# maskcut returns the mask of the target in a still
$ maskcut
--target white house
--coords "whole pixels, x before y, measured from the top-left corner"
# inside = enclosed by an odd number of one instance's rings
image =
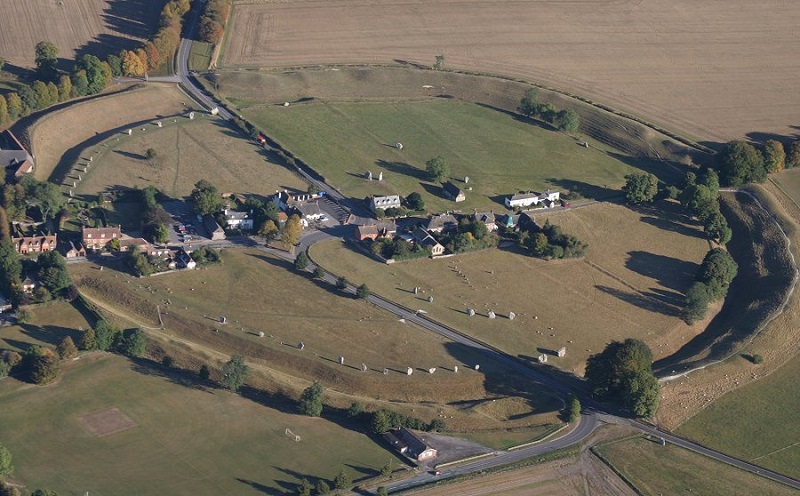
[[[224,212],[227,229],[239,229],[247,231],[253,229],[253,220],[248,212],[242,212],[225,209]]]
[[[520,194],[516,194],[506,198],[505,203],[506,207],[511,208],[515,208],[542,205],[548,208],[555,206],[555,202],[560,201],[560,191],[547,190],[541,193],[532,192]]]
[[[301,223],[305,229],[308,227],[310,221],[320,220],[324,215],[317,201],[300,201],[293,204],[294,212],[298,214],[301,220]]]
[[[401,207],[401,201],[399,195],[391,195],[387,196],[376,196],[372,198],[371,203],[371,207],[373,211],[377,211],[378,209],[399,208]]]

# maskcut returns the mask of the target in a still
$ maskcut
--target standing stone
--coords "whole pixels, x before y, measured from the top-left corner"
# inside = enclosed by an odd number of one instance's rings
[[[474,309],[473,308],[469,308],[467,311],[467,314],[471,317],[475,315],[476,313]]]
[[[189,119],[192,120],[195,118],[195,114],[194,112],[190,112],[189,115]]]
[[[407,372],[406,372],[408,376],[412,375],[413,371],[414,370],[410,367],[407,367]]]
[[[456,365],[453,370],[454,370],[454,373],[458,373],[458,366]]]
[[[300,342],[298,346],[299,350],[303,350],[305,346],[303,342]]]
[[[340,365],[344,365],[344,358],[343,356],[339,356],[338,358],[338,362]]]
[[[132,129],[128,129],[127,132],[128,135],[132,135],[132,131],[133,133]]]
[[[93,156],[90,156],[89,158],[89,162],[92,162],[93,160]]]
[[[475,371],[478,371],[480,369],[480,365],[478,364],[476,364],[474,368]]]
[[[415,286],[413,291],[415,295],[418,295],[419,291],[419,287],[417,287]]]
[[[367,179],[370,181],[372,181],[373,177],[372,173],[373,172],[369,171],[367,173]]]
[[[560,358],[564,357],[566,354],[566,347],[560,347],[557,352],[557,356]]]
[[[383,174],[382,170],[379,174],[378,179],[378,181],[383,181]]]
[[[491,319],[495,319],[496,317],[496,313],[490,310],[488,313],[488,318]]]
[[[435,298],[431,295],[430,295],[427,300],[429,303],[433,303],[434,299]]]
[[[516,314],[513,312],[509,312],[508,316],[509,320],[514,320],[516,318]]]
[[[428,369],[429,374],[433,374],[437,370],[435,367],[433,368]]]
[[[468,176],[465,176],[464,181],[465,184],[468,184],[470,179]]]
[[[539,354],[538,361],[540,363],[546,363],[547,361],[547,355],[545,354],[541,354],[540,356]]]
[[[388,367],[383,369],[383,374],[386,375],[388,375],[389,371]]]
[[[157,123],[156,123],[159,128],[160,128],[164,127],[162,126],[162,122],[161,121],[157,121]]]
[[[258,335],[261,339],[262,338],[265,336],[265,333],[262,331],[259,331]]]
[[[367,371],[368,369],[368,368],[365,363],[361,363],[361,371],[362,373]]]

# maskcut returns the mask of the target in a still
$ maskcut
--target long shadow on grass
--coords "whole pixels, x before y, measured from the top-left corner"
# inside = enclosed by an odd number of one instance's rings
[[[276,489],[254,481],[240,478],[236,478],[236,480],[251,487],[256,490],[262,493],[272,495],[281,495],[286,494],[284,491]],[[285,489],[292,490],[297,490],[298,485],[292,485],[292,487],[288,487]],[[280,481],[273,481],[282,485]]]
[[[722,308],[704,331],[686,344],[675,353],[654,363],[653,369],[657,376],[667,376],[724,358],[737,350],[749,339],[764,320],[782,304],[786,293],[792,282],[794,270],[788,257],[786,244],[776,226],[764,211],[759,208],[749,196],[737,193],[734,199],[723,194],[721,208],[733,231],[733,238],[727,245],[727,249],[739,266],[738,274],[731,284]]]
[[[643,251],[629,251],[627,259],[625,263],[626,268],[639,274],[656,280],[660,285],[675,291],[683,292],[686,289],[682,283],[693,280],[698,268],[698,264],[668,256],[660,255]]]
[[[418,180],[427,180],[428,178],[426,172],[407,163],[396,161],[388,161],[380,159],[374,161],[378,167],[381,167],[391,172],[412,177]]]
[[[547,131],[557,131],[557,128],[543,121],[538,120],[526,117],[518,113],[494,106],[484,103],[475,102],[476,105],[483,108],[499,112],[512,118],[516,121],[540,128]]]
[[[50,344],[55,346],[63,339],[68,336],[72,339],[74,343],[77,343],[83,333],[75,329],[52,325],[45,325],[43,326],[27,324],[22,324],[21,327],[24,334],[38,341]]]
[[[646,310],[670,316],[675,316],[680,315],[680,307],[676,305],[680,300],[680,295],[676,293],[665,298],[665,295],[652,291],[627,292],[619,289],[602,285],[597,285],[594,287],[600,291],[615,297],[625,302]]]
[[[611,200],[620,197],[620,191],[595,185],[580,181],[560,178],[548,178],[547,182],[557,187],[568,190],[571,195],[577,194],[581,197],[597,200]]]
[[[172,383],[177,385],[210,393],[214,390],[222,389],[212,382],[200,379],[197,373],[185,369],[165,367],[155,361],[139,357],[128,357],[132,365],[131,369],[140,374],[153,377],[159,377],[167,380]]]

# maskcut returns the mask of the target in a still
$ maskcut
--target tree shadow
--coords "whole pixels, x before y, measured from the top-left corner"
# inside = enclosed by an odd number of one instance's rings
[[[567,190],[571,194],[576,194],[584,198],[599,200],[608,200],[621,198],[621,191],[595,185],[580,181],[560,178],[548,178],[547,182],[557,187]]]
[[[250,480],[236,477],[236,480],[251,487],[259,492],[266,494],[271,495],[277,496],[286,494],[285,492],[275,488]],[[287,487],[284,489],[291,490],[295,490],[299,485],[291,485],[291,487]],[[273,481],[279,483],[282,481]]]
[[[117,149],[112,152],[135,160],[145,160],[147,157],[144,155]]]
[[[77,344],[83,333],[75,329],[52,325],[45,325],[43,326],[27,324],[21,324],[22,333],[38,341],[55,346],[59,344],[61,340],[68,336]]]
[[[544,121],[531,118],[525,116],[509,110],[494,106],[489,104],[476,102],[477,106],[498,112],[508,116],[518,122],[521,122],[544,130],[553,132],[558,131],[556,127]]]
[[[388,171],[412,177],[418,180],[429,180],[426,171],[415,167],[405,162],[393,161],[388,161],[379,159],[374,162],[378,167],[382,167]],[[377,178],[377,174],[375,174],[374,178]]]
[[[646,310],[670,316],[675,316],[680,315],[680,309],[674,305],[666,303],[661,295],[650,292],[627,292],[619,289],[601,285],[597,285],[594,287],[600,291],[615,297],[625,302]]]
[[[131,363],[131,370],[140,374],[147,376],[163,378],[173,384],[213,394],[213,390],[222,389],[211,382],[200,379],[197,373],[185,369],[166,367],[155,361],[141,357],[127,357]]]
[[[444,198],[444,191],[442,187],[438,185],[431,184],[422,182],[419,183],[425,191],[429,194],[438,198]]]
[[[654,279],[662,286],[680,292],[684,292],[687,286],[686,281],[692,281],[699,267],[696,263],[682,260],[672,257],[641,251],[629,251],[625,264],[626,268],[641,275]]]

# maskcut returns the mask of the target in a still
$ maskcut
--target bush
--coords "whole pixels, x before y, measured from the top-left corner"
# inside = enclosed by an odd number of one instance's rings
[[[52,383],[56,378],[59,371],[59,361],[57,357],[51,350],[35,347],[28,351],[32,354],[29,358],[30,362],[30,380],[35,384],[42,385]]]
[[[322,279],[326,276],[326,272],[322,267],[318,266],[317,265],[314,271],[314,277],[318,279]]]
[[[174,363],[174,359],[170,356],[169,355],[165,355],[162,359],[161,361],[161,365],[167,368],[171,368],[172,367]]]
[[[295,269],[300,270],[304,270],[308,267],[309,261],[307,256],[305,252],[301,251],[295,259],[294,264]]]
[[[78,351],[71,337],[67,336],[57,345],[57,352],[59,356],[62,360],[68,360],[74,358],[78,355]]]
[[[764,361],[764,359],[762,355],[758,354],[753,354],[751,357],[751,361],[755,364],[762,364]]]
[[[349,283],[347,279],[343,276],[341,276],[337,278],[336,283],[336,288],[342,290],[346,289]]]
[[[208,366],[206,365],[202,365],[198,371],[198,375],[201,380],[206,381],[209,379],[210,375],[210,370]]]
[[[356,293],[356,297],[360,299],[366,299],[371,295],[370,291],[365,283],[358,287]]]

